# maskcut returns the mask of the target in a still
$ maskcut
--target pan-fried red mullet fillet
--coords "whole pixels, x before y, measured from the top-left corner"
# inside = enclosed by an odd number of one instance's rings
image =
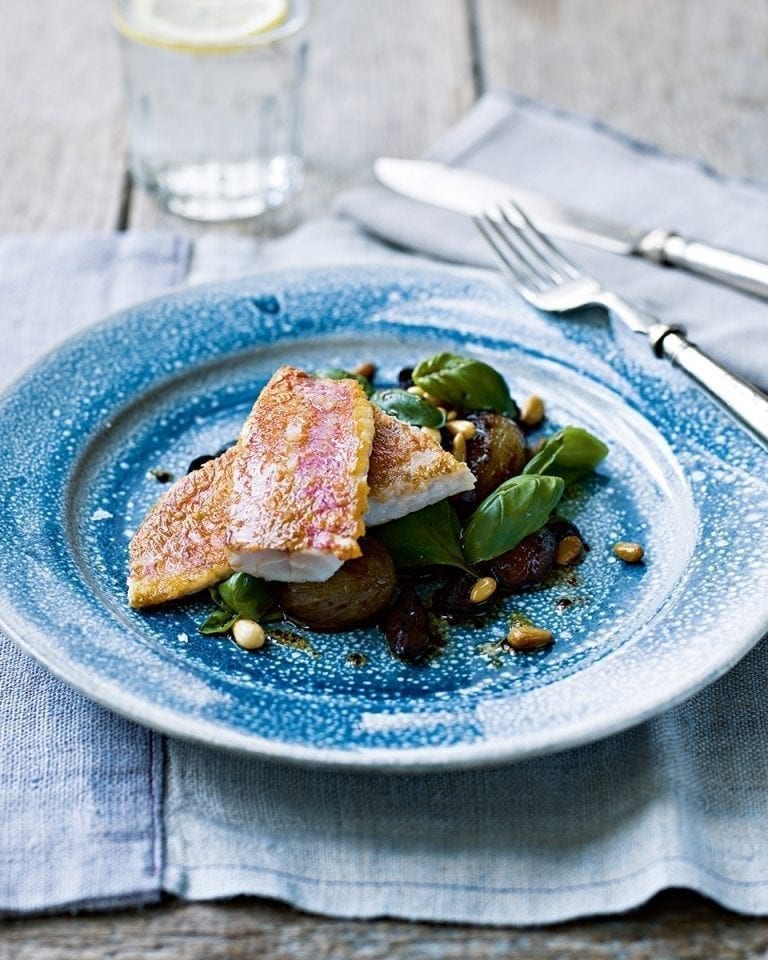
[[[144,607],[185,596],[227,578],[233,571],[224,547],[232,492],[232,475],[239,448],[233,447],[197,471],[181,478],[156,504],[134,537],[130,549],[129,601],[133,607]],[[474,485],[474,477],[467,468],[417,429],[372,407],[375,429],[367,478],[369,486],[367,524],[373,525],[405,515]]]
[[[128,584],[130,606],[143,607],[161,603],[197,592],[228,577],[232,571],[224,549],[232,482],[232,466],[236,450],[232,448],[221,456],[177,481],[154,506],[132,540],[129,549],[130,570]]]
[[[375,433],[368,474],[369,494],[369,508],[365,519],[368,526],[374,526],[401,517],[456,494],[472,489],[475,484],[475,477],[466,465],[445,450],[422,431],[387,414],[373,406]]]
[[[358,539],[363,535],[368,496],[367,475],[374,430],[372,409],[360,385],[353,379],[336,380],[320,379],[292,367],[280,368],[264,388],[242,429],[234,462],[229,522],[226,538],[227,555],[233,568],[271,581],[326,581],[345,561],[361,555]]]

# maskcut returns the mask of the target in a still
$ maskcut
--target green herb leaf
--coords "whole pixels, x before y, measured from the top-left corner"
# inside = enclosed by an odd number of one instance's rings
[[[338,368],[330,368],[316,371],[312,375],[317,378],[335,380],[352,379],[357,381],[364,391],[368,398],[374,390],[369,380],[361,375]]]
[[[583,428],[567,426],[547,439],[543,447],[528,463],[522,473],[529,475],[540,475],[544,474],[562,477],[567,486],[592,472],[608,453],[608,448],[603,442]]]
[[[199,628],[199,632],[206,635],[221,634],[228,632],[239,618],[238,615],[222,609],[215,610]]]
[[[237,572],[221,583],[217,588],[220,604],[224,610],[236,614],[240,617],[256,621],[260,620],[275,609],[276,601],[267,583],[244,572]]]
[[[267,621],[279,618],[280,614],[277,602],[266,582],[243,572],[237,572],[217,586],[209,591],[211,598],[218,607],[199,628],[200,632],[206,634],[217,634],[226,633],[240,618],[258,621]]]
[[[371,395],[370,400],[388,414],[413,425],[440,428],[445,422],[445,413],[433,404],[416,394],[401,389],[393,388],[376,391]]]
[[[519,409],[511,396],[505,380],[494,368],[479,360],[448,353],[442,353],[420,362],[415,368],[412,375],[414,383],[439,400],[462,410],[492,410],[515,418],[519,416]]]
[[[377,527],[375,533],[391,554],[396,567],[406,568],[430,565],[444,565],[457,567],[476,576],[465,560],[460,545],[460,527],[455,511],[448,501],[444,500],[423,509]]]
[[[492,559],[513,548],[527,536],[542,527],[561,498],[565,484],[561,477],[520,475],[513,477],[504,482],[481,503],[470,518],[464,530],[464,555],[471,564]]]

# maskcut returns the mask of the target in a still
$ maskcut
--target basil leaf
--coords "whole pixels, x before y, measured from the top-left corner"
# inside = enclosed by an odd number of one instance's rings
[[[530,460],[524,469],[523,474],[539,475],[544,474],[561,477],[567,485],[580,479],[592,472],[608,453],[608,448],[603,442],[583,428],[567,426],[547,439],[541,450]]]
[[[259,621],[276,608],[276,602],[268,585],[263,581],[243,572],[237,572],[221,583],[217,588],[221,606],[226,610],[242,618]]]
[[[445,422],[445,413],[433,404],[418,395],[402,389],[393,388],[375,391],[371,396],[369,400],[388,414],[413,425],[440,428]]]
[[[420,510],[377,527],[375,533],[391,554],[396,567],[407,568],[434,564],[457,567],[476,576],[466,563],[460,545],[460,527],[455,511],[448,501],[444,500]]]
[[[215,587],[211,587],[213,588],[209,588],[209,594],[211,598],[218,608],[225,610],[231,613],[235,611],[230,610],[224,603],[220,596],[218,589]]]
[[[208,635],[227,633],[239,618],[238,614],[234,614],[229,611],[218,609],[212,613],[202,625],[198,628],[200,633]]]
[[[519,475],[511,478],[504,482],[481,503],[470,518],[464,530],[464,554],[470,563],[492,559],[513,548],[527,536],[542,527],[561,498],[565,485],[560,477],[547,476]]]
[[[335,380],[352,379],[357,381],[364,391],[368,398],[374,390],[369,380],[361,375],[338,368],[330,368],[313,372],[313,376],[317,378]]]
[[[420,362],[415,368],[412,375],[414,383],[439,400],[462,410],[492,410],[515,418],[519,416],[519,409],[511,396],[505,380],[494,368],[479,360],[448,353],[442,353]]]

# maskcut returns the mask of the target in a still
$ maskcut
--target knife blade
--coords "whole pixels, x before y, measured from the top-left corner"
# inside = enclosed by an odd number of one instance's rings
[[[539,230],[549,236],[581,243],[617,254],[638,256],[658,264],[680,268],[725,284],[744,292],[768,299],[768,263],[680,236],[674,230],[661,228],[645,229],[626,225],[578,210],[536,193],[474,171],[435,162],[381,157],[374,162],[374,172],[380,182],[394,191],[410,198],[442,208],[471,216],[494,209],[512,200],[524,209]],[[515,218],[514,208],[508,208],[508,213]]]

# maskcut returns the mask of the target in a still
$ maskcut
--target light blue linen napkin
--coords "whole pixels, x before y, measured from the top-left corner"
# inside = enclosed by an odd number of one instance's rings
[[[162,738],[97,706],[52,677],[5,636],[0,636],[0,912],[140,904],[159,898],[162,855]],[[116,309],[167,290],[186,277],[190,251],[187,242],[162,234],[88,236],[60,234],[49,236],[7,236],[0,238],[0,337],[0,388],[47,348]]]

